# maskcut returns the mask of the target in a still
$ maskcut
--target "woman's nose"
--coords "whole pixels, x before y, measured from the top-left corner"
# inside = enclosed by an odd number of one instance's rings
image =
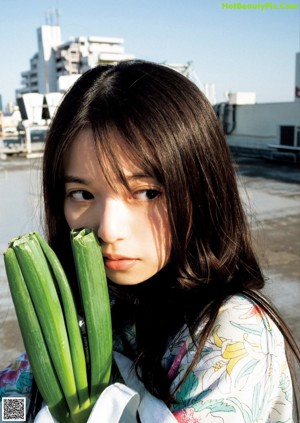
[[[129,211],[124,202],[116,198],[107,198],[101,205],[100,209],[98,226],[97,230],[97,234],[100,239],[103,243],[110,244],[115,242],[119,240],[125,239],[128,235],[130,229],[129,226]]]

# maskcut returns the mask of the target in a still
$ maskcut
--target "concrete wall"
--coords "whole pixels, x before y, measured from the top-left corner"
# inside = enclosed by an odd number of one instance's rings
[[[300,53],[299,51],[296,55],[296,60],[295,77],[295,101],[298,101],[300,104]]]
[[[238,146],[250,148],[259,148],[268,149],[268,144],[279,144],[279,125],[287,125],[300,126],[300,102],[294,102],[257,104],[253,105],[240,105],[236,106],[236,126],[232,134],[227,135],[227,140],[230,146]]]

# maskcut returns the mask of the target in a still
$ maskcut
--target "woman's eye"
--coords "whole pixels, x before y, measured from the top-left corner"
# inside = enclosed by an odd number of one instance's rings
[[[83,190],[77,190],[69,193],[68,196],[72,198],[77,201],[81,201],[90,200],[94,198],[92,194],[90,192]]]
[[[134,192],[133,197],[133,198],[138,200],[145,201],[152,200],[161,195],[161,191],[154,189],[145,189],[147,190],[142,190]]]

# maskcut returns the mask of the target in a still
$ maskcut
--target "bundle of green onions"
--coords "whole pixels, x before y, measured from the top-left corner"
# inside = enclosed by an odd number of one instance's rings
[[[80,291],[86,331],[87,349],[78,324],[78,314],[69,282],[57,257],[45,240],[38,233],[34,232],[13,239],[4,255],[5,268],[22,336],[35,380],[39,390],[51,413],[60,423],[69,422],[81,423],[86,422],[94,404],[101,393],[109,383],[112,357],[112,337],[110,305],[105,272],[100,246],[92,229],[71,230],[71,243]]]

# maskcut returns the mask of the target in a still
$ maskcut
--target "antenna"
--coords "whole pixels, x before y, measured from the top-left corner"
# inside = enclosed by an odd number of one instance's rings
[[[56,8],[52,8],[54,9],[48,9],[45,13],[45,21],[46,25],[55,26],[60,26],[60,13],[58,9]]]
[[[60,13],[58,9],[56,7],[55,11],[56,19],[56,25],[59,26],[60,26]]]

